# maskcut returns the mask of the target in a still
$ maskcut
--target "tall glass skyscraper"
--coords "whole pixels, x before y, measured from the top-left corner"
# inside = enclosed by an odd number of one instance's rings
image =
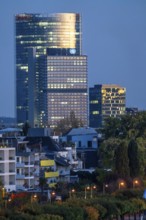
[[[76,116],[82,120],[85,126],[87,123],[88,104],[87,89],[87,56],[82,55],[82,45],[81,18],[79,14],[71,13],[61,13],[57,14],[44,15],[40,14],[19,14],[15,16],[16,30],[16,100],[17,120],[18,124],[28,121],[32,127],[38,126],[41,127],[48,125],[52,127],[55,127],[58,121],[68,116],[72,110],[74,111]]]

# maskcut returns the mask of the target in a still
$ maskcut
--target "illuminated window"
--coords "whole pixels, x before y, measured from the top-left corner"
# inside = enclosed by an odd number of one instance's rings
[[[99,111],[93,111],[92,114],[95,115],[99,114]]]
[[[91,100],[90,103],[93,104],[97,104],[98,102],[98,100]]]

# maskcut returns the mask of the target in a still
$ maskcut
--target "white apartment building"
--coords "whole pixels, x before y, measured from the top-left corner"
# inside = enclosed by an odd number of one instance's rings
[[[0,179],[3,185],[6,190],[7,191],[11,191],[16,190],[16,169],[15,152],[15,148],[9,147],[6,145],[0,144]]]
[[[34,187],[34,157],[32,153],[27,152],[17,153],[16,158],[16,188],[17,190],[20,189],[24,190],[30,188]]]

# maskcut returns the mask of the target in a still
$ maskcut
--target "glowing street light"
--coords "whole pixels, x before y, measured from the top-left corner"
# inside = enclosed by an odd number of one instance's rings
[[[120,181],[119,184],[119,189],[123,188],[124,186],[125,188],[125,182],[124,181]]]
[[[87,197],[87,190],[90,190],[90,186],[85,186],[85,200]]]
[[[70,197],[71,199],[72,195],[72,193],[73,195],[76,191],[74,188],[69,191]]]
[[[94,185],[92,186],[86,186],[85,189],[85,199],[87,199],[87,191],[91,190],[90,191],[90,198],[93,198],[93,190],[96,190],[96,186]]]
[[[104,183],[103,186],[103,194],[105,194],[106,190],[109,186],[109,185]]]
[[[37,198],[37,194],[34,194],[33,197],[35,201]]]
[[[32,196],[31,194],[31,203],[34,202],[38,201],[37,200],[37,194],[33,194]]]
[[[92,186],[91,187],[91,193],[90,197],[93,198],[93,190],[96,190],[96,186],[94,185]]]
[[[52,202],[52,200],[55,196],[57,194],[53,191],[52,190],[50,198],[50,202]]]
[[[139,180],[135,179],[134,181],[133,179],[133,188],[137,187],[139,184]]]

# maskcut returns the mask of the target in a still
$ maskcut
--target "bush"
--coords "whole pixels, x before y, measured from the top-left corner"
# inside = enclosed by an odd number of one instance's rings
[[[89,220],[98,220],[99,218],[99,213],[94,207],[88,206],[89,207],[85,207],[86,212],[88,217],[86,218]]]

